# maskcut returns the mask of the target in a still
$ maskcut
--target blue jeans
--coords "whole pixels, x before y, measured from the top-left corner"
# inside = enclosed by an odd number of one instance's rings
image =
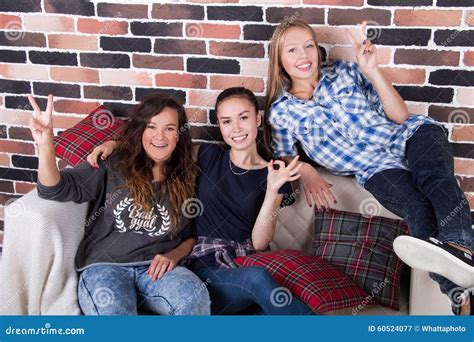
[[[194,273],[183,267],[177,266],[172,271],[166,272],[162,278],[152,281],[147,272],[149,266],[133,266],[97,265],[85,269],[80,275],[78,290],[79,303],[84,315],[138,315],[138,309],[161,315],[210,315],[210,305],[209,294],[205,286]]]
[[[390,169],[375,174],[365,183],[364,187],[386,208],[406,221],[411,235],[418,238],[423,239],[434,237],[443,242],[450,242],[469,249],[473,251],[473,231],[471,227],[470,211],[468,202],[463,192],[460,188],[454,176],[454,165],[452,149],[447,139],[447,134],[443,128],[432,124],[426,124],[421,126],[407,142],[406,149],[406,157],[410,171],[399,169]],[[447,279],[437,274],[429,274],[432,278],[438,282],[443,293],[448,294],[456,285]]]
[[[310,308],[296,298],[292,296],[289,290],[282,287],[276,282],[268,271],[261,267],[253,266],[248,267],[236,268],[228,268],[208,267],[199,269],[194,272],[207,284],[211,299],[211,311],[213,315],[220,315],[241,313],[256,304],[259,308],[258,313],[269,315],[309,315],[313,314]]]

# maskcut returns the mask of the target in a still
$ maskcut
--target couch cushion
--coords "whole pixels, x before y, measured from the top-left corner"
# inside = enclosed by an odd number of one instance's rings
[[[254,254],[249,256],[239,257],[233,260],[240,266],[260,266],[266,268],[280,285],[290,290],[291,294],[298,298],[308,305],[313,311],[322,313],[361,305],[371,305],[371,300],[367,300],[368,294],[351,279],[342,272],[322,259],[314,256],[302,254],[301,251],[284,249],[286,250],[281,250]],[[273,300],[278,300],[278,298],[273,298]]]
[[[396,310],[399,310],[400,278],[400,272],[403,264],[393,251],[392,243],[396,236],[406,234],[408,230],[406,225],[403,221],[379,217],[365,217],[359,214],[333,210],[315,213],[315,222],[314,255],[322,258],[338,267],[355,281],[372,297],[381,304]]]
[[[122,132],[124,120],[114,116],[105,106],[100,106],[95,109],[86,117],[74,126],[62,132],[54,138],[55,144],[56,155],[72,166],[85,162],[88,154],[92,152],[93,148],[101,144],[106,141],[118,138]]]

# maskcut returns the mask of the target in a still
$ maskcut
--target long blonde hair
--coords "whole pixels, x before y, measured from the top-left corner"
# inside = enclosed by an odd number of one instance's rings
[[[300,28],[306,30],[311,36],[317,47],[318,45],[316,34],[312,28],[306,22],[299,20],[293,20],[289,19],[281,22],[275,29],[271,39],[269,51],[269,59],[267,81],[267,93],[265,99],[265,113],[270,107],[270,106],[284,90],[290,88],[291,84],[291,78],[284,69],[281,60],[282,45],[287,32],[291,28]],[[320,67],[322,62],[321,51],[318,51],[318,66]]]
[[[307,31],[311,36],[315,43],[318,49],[318,68],[320,69],[322,62],[321,52],[318,45],[316,34],[309,24],[303,21],[290,18],[289,19],[282,21],[275,29],[272,36],[269,49],[269,60],[267,78],[267,90],[264,107],[264,118],[263,122],[264,140],[266,146],[271,146],[272,134],[271,126],[267,121],[268,111],[271,105],[285,89],[289,89],[291,86],[291,79],[283,67],[281,60],[281,54],[283,46],[283,42],[287,32],[291,28],[300,28]]]

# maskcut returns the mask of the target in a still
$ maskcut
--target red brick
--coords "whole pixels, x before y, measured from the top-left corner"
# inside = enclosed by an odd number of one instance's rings
[[[35,149],[34,144],[15,141],[1,140],[0,141],[0,150],[10,153],[17,153],[21,154],[34,155],[35,153]]]
[[[303,4],[323,5],[340,6],[352,6],[356,7],[357,6],[361,6],[364,4],[364,0],[303,0]]]
[[[15,192],[18,194],[25,194],[36,188],[36,184],[34,183],[15,182]]]
[[[51,79],[56,81],[71,82],[96,83],[99,83],[99,74],[98,70],[86,68],[74,67],[51,67],[50,71]]]
[[[152,84],[152,80],[149,74],[145,72],[139,72],[124,70],[101,70],[100,73],[101,84],[120,85],[124,85],[151,86]]]
[[[210,46],[209,50],[212,55],[232,57],[263,58],[265,53],[264,48],[262,44],[249,43],[225,42],[210,42]]]
[[[83,50],[94,51],[98,49],[98,41],[97,37],[91,36],[71,35],[53,34],[48,36],[48,43],[50,48],[79,50]]]
[[[17,30],[22,30],[22,22],[21,17],[15,15],[11,15],[1,14],[0,17],[0,29]]]
[[[338,59],[356,62],[356,57],[354,51],[352,47],[332,47],[329,52],[329,58],[332,60],[338,60]],[[391,50],[392,49],[378,46],[377,49],[377,59],[380,65],[390,64],[391,60]]]
[[[128,33],[128,23],[124,21],[118,21],[112,20],[100,21],[95,19],[85,18],[78,18],[77,24],[77,28],[78,32],[85,33],[93,34],[116,35],[124,35]]]
[[[369,9],[329,9],[328,21],[329,25],[357,25],[361,23],[365,20],[375,25],[380,26],[390,25],[391,19],[391,13],[389,10],[385,10],[368,8]]]
[[[9,130],[9,138],[12,139],[20,140],[33,141],[33,139],[30,128],[25,127],[10,127]]]
[[[464,65],[469,66],[474,66],[474,51],[465,51],[464,53],[464,57],[463,59]]]
[[[350,44],[350,43],[346,35],[346,29],[350,30],[354,36],[360,35],[360,28],[358,27],[345,28],[341,27],[329,27],[325,26],[323,27],[316,27],[315,30],[318,41],[318,43],[342,44]]]
[[[142,68],[160,70],[184,70],[184,65],[182,57],[168,56],[160,56],[144,55],[134,54],[132,58],[134,68]]]
[[[65,113],[88,114],[93,110],[101,104],[98,102],[85,102],[77,100],[57,100],[54,104],[54,110],[57,112]]]
[[[148,18],[148,6],[140,4],[134,5],[136,4],[118,4],[102,3],[98,3],[97,6],[97,15],[100,16],[119,18],[137,19],[142,18]]]
[[[451,139],[454,141],[465,141],[474,142],[474,125],[468,125],[464,126],[456,125],[453,128],[451,135]]]
[[[200,6],[191,5],[185,4],[168,4],[164,3],[162,4],[153,4],[152,10],[151,14],[152,18],[168,20],[173,19],[179,19],[204,20],[204,7]]]
[[[474,176],[474,159],[463,159],[455,158],[454,161],[454,170],[456,174],[465,175],[470,175]]]
[[[397,64],[427,65],[439,66],[443,65],[452,66],[458,66],[459,62],[460,53],[455,51],[428,50],[406,49],[396,49],[394,57],[394,63]]]
[[[25,15],[25,19],[24,23],[26,30],[45,32],[74,32],[74,20],[72,17],[49,15]]]
[[[222,76],[211,76],[210,87],[211,89],[215,89],[222,90],[231,87],[245,87],[253,91],[258,93],[263,92],[264,88],[264,83],[262,78],[250,77],[244,77]]]
[[[4,180],[0,180],[0,192],[7,193],[13,193],[14,191],[14,189],[13,182]]]
[[[401,84],[423,84],[425,81],[425,69],[412,69],[390,68],[382,68],[387,78],[394,83]]]
[[[236,25],[205,24],[201,23],[188,23],[185,28],[186,36],[196,38],[205,38],[228,39],[240,39],[240,26]]]
[[[156,74],[155,78],[156,86],[161,87],[168,87],[191,88],[199,88],[203,89],[207,87],[207,77],[203,75],[187,74],[165,73],[160,74]]]
[[[67,129],[74,126],[76,124],[84,118],[80,117],[70,116],[58,115],[54,115],[53,117],[54,127],[58,129]]]
[[[4,153],[0,153],[0,165],[3,166],[9,166],[10,164],[10,162],[8,154]]]
[[[48,72],[48,68],[46,66],[38,65],[13,64],[12,64],[0,64],[0,76],[11,79],[36,80],[49,80]]]
[[[474,11],[472,10],[468,11],[467,12],[465,18],[466,18],[465,21],[468,26],[474,26]]]
[[[186,108],[186,112],[187,118],[189,123],[207,123],[207,111],[199,108]]]
[[[394,23],[398,26],[459,26],[461,22],[462,10],[412,10],[400,9],[395,11]]]
[[[220,91],[198,90],[191,90],[188,92],[189,98],[189,106],[209,107],[213,108],[215,105],[216,99]]]

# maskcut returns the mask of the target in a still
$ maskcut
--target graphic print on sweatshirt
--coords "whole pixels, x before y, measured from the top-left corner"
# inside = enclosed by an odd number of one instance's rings
[[[135,204],[133,198],[127,197],[118,202],[113,211],[115,219],[115,226],[119,233],[126,233],[127,231],[139,234],[146,234],[152,237],[164,236],[170,229],[171,225],[171,220],[170,215],[167,209],[164,205],[156,204],[147,213],[140,204]]]

